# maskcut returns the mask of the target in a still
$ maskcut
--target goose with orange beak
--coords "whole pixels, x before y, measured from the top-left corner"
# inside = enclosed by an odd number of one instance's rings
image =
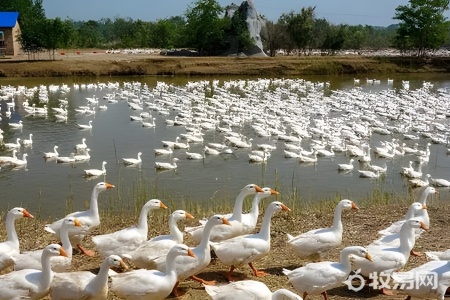
[[[348,210],[353,209],[357,210],[359,209],[353,201],[345,199],[338,203],[335,209],[333,223],[331,227],[312,230],[294,237],[288,233],[288,245],[293,251],[296,254],[300,257],[316,256],[317,261],[321,259],[321,254],[325,252],[339,247],[342,242],[343,227],[342,220],[342,214],[343,210]]]
[[[256,234],[252,234],[240,236],[217,243],[212,243],[212,247],[219,260],[230,267],[229,271],[225,273],[225,277],[230,281],[234,281],[232,274],[236,266],[248,264],[256,277],[261,277],[266,275],[266,273],[262,271],[257,271],[252,262],[269,254],[270,248],[270,232],[271,218],[276,212],[283,211],[291,211],[288,207],[280,202],[276,201],[269,204],[265,212],[262,222],[260,231]]]
[[[20,254],[20,248],[18,236],[15,227],[15,221],[23,217],[30,218],[34,218],[25,208],[17,207],[12,209],[7,213],[6,220],[6,227],[7,237],[6,241],[0,243],[0,271],[14,264],[15,257]]]
[[[94,187],[92,191],[89,210],[75,212],[67,215],[66,217],[73,217],[78,219],[84,226],[83,231],[77,230],[74,231],[72,230],[69,231],[69,238],[72,245],[76,245],[79,250],[84,254],[92,257],[95,253],[95,251],[85,249],[81,244],[85,234],[94,229],[100,225],[100,217],[98,207],[98,197],[100,193],[109,189],[114,188],[114,185],[106,182],[98,182]],[[44,229],[48,232],[52,233],[60,237],[60,232],[63,221],[64,223],[64,218],[46,225]]]
[[[54,276],[54,272],[51,270],[50,261],[50,257],[61,256],[68,256],[61,245],[55,244],[51,244],[44,248],[41,259],[42,265],[42,270],[29,269],[25,269],[18,271],[14,271],[5,275],[0,276],[0,299],[4,300],[19,299],[40,299],[48,294],[52,280]]]
[[[359,246],[351,246],[343,249],[340,254],[340,261],[336,262],[324,261],[325,262],[310,263],[302,267],[292,270],[283,269],[283,274],[288,275],[289,280],[297,291],[303,294],[303,299],[305,300],[308,295],[315,295],[322,294],[325,300],[327,299],[327,290],[337,287],[342,285],[349,275],[351,271],[351,260],[356,257],[362,260],[372,261],[372,258],[367,249]]]
[[[195,258],[195,254],[188,246],[181,244],[177,244],[171,249],[167,255],[167,264],[165,272],[154,270],[139,269],[123,273],[117,273],[111,276],[111,290],[118,296],[124,299],[140,300],[144,300],[148,299],[157,300],[166,298],[171,292],[177,281],[177,272],[175,266],[175,261],[177,257],[186,257]]]
[[[151,199],[145,203],[141,210],[138,223],[137,225],[130,227],[111,233],[92,237],[92,241],[93,241],[99,254],[103,257],[115,254],[120,256],[135,250],[137,248],[148,239],[148,214],[152,211],[162,209],[166,209],[167,207],[160,199]]]

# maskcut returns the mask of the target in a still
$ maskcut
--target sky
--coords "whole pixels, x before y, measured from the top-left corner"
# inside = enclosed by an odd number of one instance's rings
[[[391,18],[395,15],[395,7],[408,4],[409,0],[301,0],[253,0],[259,14],[264,15],[268,20],[277,21],[281,14],[291,12],[289,11],[300,12],[302,7],[315,6],[316,18],[326,18],[330,23],[356,25],[388,26],[399,22]],[[47,18],[54,18],[59,17],[63,19],[69,18],[77,21],[98,20],[105,18],[113,19],[117,17],[128,18],[135,20],[154,21],[168,17],[184,15],[188,5],[193,5],[197,0],[126,0],[78,0],[72,1],[50,0],[43,0],[43,4]],[[241,0],[217,0],[224,7],[232,3],[241,4]],[[448,10],[445,15],[450,19],[450,14]]]

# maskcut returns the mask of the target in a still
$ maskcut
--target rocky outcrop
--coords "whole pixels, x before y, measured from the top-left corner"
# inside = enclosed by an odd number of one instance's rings
[[[251,37],[254,41],[254,46],[244,52],[245,55],[250,56],[267,56],[263,50],[263,46],[261,36],[261,30],[265,25],[265,21],[260,17],[252,0],[246,0],[248,1],[243,1],[238,8],[236,4],[231,4],[228,8],[226,12],[228,16],[232,17],[236,11],[240,11],[240,15],[245,16],[248,30]]]

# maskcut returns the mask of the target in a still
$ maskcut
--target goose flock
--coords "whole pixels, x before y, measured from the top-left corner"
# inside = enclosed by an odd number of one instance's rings
[[[115,158],[127,167],[148,165],[146,153],[156,154],[151,169],[176,171],[188,160],[206,163],[214,156],[243,160],[247,163],[267,165],[278,155],[285,161],[306,165],[319,165],[325,162],[335,162],[335,173],[343,176],[353,172],[363,178],[376,179],[394,175],[394,165],[399,166],[398,176],[410,187],[423,189],[421,198],[410,206],[404,217],[379,232],[379,236],[367,245],[342,245],[344,229],[342,218],[345,210],[358,210],[357,204],[346,198],[337,203],[330,227],[286,233],[286,245],[293,258],[322,260],[328,251],[341,248],[340,261],[315,261],[295,269],[284,265],[281,272],[287,281],[285,288],[274,292],[257,279],[267,275],[261,260],[276,251],[271,245],[271,230],[272,219],[281,214],[288,214],[291,209],[279,200],[264,204],[264,213],[260,217],[259,210],[263,199],[279,195],[274,189],[249,183],[237,194],[233,211],[212,215],[181,231],[177,222],[194,218],[188,211],[174,210],[169,220],[170,235],[148,236],[149,228],[148,219],[154,210],[167,209],[167,205],[158,199],[150,199],[143,206],[136,225],[100,235],[96,229],[101,225],[98,198],[101,193],[116,187],[106,181],[106,159],[102,159],[101,169],[83,168],[79,176],[105,179],[93,186],[89,209],[71,213],[42,228],[42,232],[51,233],[62,245],[52,244],[42,249],[22,251],[14,223],[21,217],[34,218],[25,208],[17,207],[9,211],[6,218],[6,239],[0,246],[0,299],[40,298],[49,294],[52,299],[106,299],[109,291],[122,299],[164,299],[170,295],[181,296],[178,284],[189,278],[202,284],[212,299],[235,299],[236,295],[242,295],[242,299],[304,299],[311,295],[321,294],[327,299],[327,291],[344,283],[352,271],[368,278],[374,274],[383,274],[398,283],[405,282],[406,275],[398,271],[407,265],[410,255],[422,255],[414,250],[415,242],[430,225],[426,202],[428,197],[450,187],[450,180],[437,177],[436,168],[429,168],[432,149],[447,149],[450,91],[425,81],[417,90],[409,90],[409,82],[403,82],[401,88],[366,93],[359,84],[347,90],[330,90],[330,83],[315,83],[300,79],[260,79],[252,80],[190,82],[183,87],[158,82],[153,89],[139,82],[89,84],[88,90],[99,94],[102,90],[105,97],[86,97],[87,104],[73,109],[78,115],[93,118],[114,103],[125,102],[133,113],[128,122],[141,122],[142,130],[153,131],[159,126],[183,128],[173,140],[163,139],[155,149],[136,149],[129,145],[131,155]],[[15,108],[37,118],[52,116],[55,122],[66,122],[71,119],[68,100],[58,98],[58,107],[52,107],[52,93],[67,94],[71,89],[68,85],[32,88],[4,86],[0,91],[1,100],[8,103],[8,118],[17,117]],[[7,122],[9,136],[2,136],[2,172],[27,168],[27,158],[39,145],[39,132],[29,133],[32,129],[25,116],[23,120]],[[88,163],[96,150],[84,136],[80,143],[72,144],[70,156],[60,156],[58,145],[47,145],[47,149],[38,149],[42,160],[63,163]],[[417,286],[416,290],[404,290],[411,297],[443,297],[450,284],[450,266],[437,262],[420,265],[417,272],[439,272],[439,285],[435,288]],[[82,270],[72,270],[73,247],[82,255],[102,257],[98,275]],[[202,278],[202,273],[211,263],[213,251],[224,268],[224,280],[232,283],[223,285]],[[93,136],[98,122],[89,119],[88,124],[74,122],[81,135]],[[237,281],[235,269],[246,265],[250,267],[253,280]],[[425,254],[431,259],[445,259],[447,252],[429,251]],[[244,213],[244,203],[249,196],[253,197],[250,212]],[[84,246],[87,238],[92,240],[93,249]],[[380,292],[387,295],[392,291],[380,286]],[[402,158],[409,160],[409,165],[399,165]],[[24,129],[29,130],[26,136],[19,135]],[[214,96],[205,98],[205,91]],[[83,89],[76,83],[73,89]],[[22,160],[15,155],[21,152]]]
[[[423,190],[419,200],[411,204],[404,217],[379,232],[380,237],[368,245],[342,245],[344,226],[342,216],[344,210],[359,210],[358,206],[348,198],[337,202],[331,227],[301,232],[295,237],[287,233],[286,242],[292,261],[300,257],[315,261],[293,269],[283,268],[282,273],[290,283],[283,288],[272,292],[263,282],[256,280],[268,275],[261,261],[271,253],[275,255],[279,248],[271,248],[271,225],[273,216],[283,211],[287,214],[292,210],[280,201],[273,201],[266,204],[259,228],[257,229],[260,201],[273,195],[278,196],[279,192],[267,187],[262,188],[255,184],[246,184],[236,198],[233,213],[213,215],[206,220],[200,220],[201,225],[194,230],[188,227],[184,229],[187,239],[178,226],[178,221],[195,218],[185,210],[176,210],[170,215],[169,222],[170,234],[149,238],[148,214],[155,210],[164,210],[168,208],[160,199],[150,199],[143,206],[136,225],[105,234],[96,234],[94,230],[100,225],[98,198],[101,193],[116,186],[106,182],[99,182],[93,187],[89,210],[71,213],[39,230],[54,233],[61,242],[35,251],[22,251],[15,227],[20,218],[34,218],[25,208],[17,207],[10,210],[6,217],[6,241],[0,243],[0,299],[39,299],[48,295],[53,299],[107,299],[110,292],[122,299],[164,299],[172,294],[176,297],[183,296],[178,289],[178,284],[188,279],[200,282],[212,299],[246,299],[305,299],[310,295],[322,294],[324,299],[328,299],[327,291],[345,284],[353,284],[348,279],[352,272],[368,278],[386,277],[394,283],[403,287],[412,280],[418,280],[404,292],[411,297],[443,299],[450,284],[450,266],[447,261],[441,261],[450,250],[442,252],[427,252],[427,256],[437,261],[427,262],[406,272],[398,271],[407,265],[411,255],[419,256],[423,254],[414,251],[415,242],[430,225],[430,217],[427,211],[427,199],[438,191],[433,187],[428,187]],[[97,274],[84,270],[73,270],[72,259],[74,255],[99,256],[103,262]],[[230,267],[222,275],[229,284],[203,279],[201,274],[212,262],[212,250],[222,265]],[[232,273],[248,264],[254,279],[239,280]],[[322,260],[328,251],[341,248],[339,262]],[[246,214],[242,214],[242,206],[248,195],[253,197],[251,211]],[[414,272],[423,276],[437,276],[433,287],[422,281]],[[81,245],[85,237],[91,237],[95,249],[87,249]],[[386,286],[379,286],[380,293],[390,295],[394,293]],[[192,233],[200,231],[200,241],[194,242]],[[75,254],[72,247],[77,247],[80,254]]]

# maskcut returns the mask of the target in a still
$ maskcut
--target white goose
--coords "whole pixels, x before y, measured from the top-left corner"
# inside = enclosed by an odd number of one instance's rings
[[[10,163],[16,160],[17,160],[17,155],[16,157],[17,150],[13,149],[15,150],[12,150],[12,155],[10,156],[0,156],[0,163]]]
[[[186,150],[186,153],[187,159],[192,160],[201,160],[205,158],[204,155],[204,151],[203,153],[187,152]]]
[[[102,257],[106,257],[114,253],[120,255],[128,253],[134,250],[144,242],[147,240],[148,230],[148,223],[147,219],[150,211],[158,209],[166,209],[167,207],[163,202],[157,199],[151,199],[143,205],[139,218],[138,224],[112,233],[94,236],[93,235],[92,240],[95,245],[98,252]]]
[[[55,158],[59,156],[59,153],[57,151],[58,147],[56,144],[53,149],[53,152],[45,152],[44,154],[44,158],[48,159],[51,158]]]
[[[23,153],[22,159],[15,158],[17,159],[12,161],[11,160],[11,164],[16,166],[19,167],[26,166],[27,164],[27,159],[26,159],[28,155],[27,153]]]
[[[129,258],[137,268],[155,269],[159,261],[165,258],[168,252],[174,245],[183,243],[183,234],[178,227],[176,223],[180,220],[191,219],[195,218],[191,215],[183,210],[176,210],[171,215],[169,219],[169,225],[170,235],[161,235],[153,238],[143,243],[133,251],[122,256]]]
[[[351,258],[356,257],[365,260],[372,261],[371,255],[369,253],[364,247],[356,246],[351,246],[343,249],[340,254],[340,261],[336,262],[324,261],[325,262],[310,263],[304,266],[291,271],[292,270],[283,269],[283,274],[285,274],[296,290],[303,294],[303,299],[306,299],[307,295],[313,295],[322,294],[325,300],[327,299],[327,290],[340,286],[347,278],[351,270]]]
[[[430,176],[430,180],[432,185],[438,187],[450,187],[450,181],[445,179],[440,178],[436,179]]]
[[[176,262],[177,258],[185,258],[190,257],[195,260],[196,256],[186,245],[178,244],[171,249],[167,255],[167,266],[164,271],[139,269],[128,272],[115,274],[111,276],[111,289],[115,294],[124,299],[141,300],[145,300],[149,299],[156,300],[163,299],[169,296],[177,281]]]
[[[348,164],[338,164],[338,170],[343,171],[348,171],[353,170],[354,166],[353,165],[354,160],[353,158],[351,159],[350,160]]]
[[[74,159],[75,153],[71,153],[70,156],[58,156],[57,159],[57,163],[71,163],[75,162],[75,157]]]
[[[173,154],[173,151],[171,147],[168,147],[164,148],[154,149],[155,156],[156,155],[169,155]]]
[[[76,212],[67,215],[66,217],[74,217],[78,219],[85,227],[86,233],[92,230],[100,225],[100,218],[98,208],[98,195],[102,192],[115,187],[113,185],[105,182],[101,182],[96,184],[92,191],[89,210]],[[76,245],[79,250],[86,255],[91,256],[95,254],[93,251],[84,249],[81,244],[82,238],[83,240],[85,234],[77,231],[75,232],[69,231],[69,238],[72,245]],[[44,229],[48,232],[52,233],[60,237],[60,230],[64,219],[59,219],[61,220],[56,221],[51,224],[47,224]]]
[[[342,220],[342,210],[358,209],[357,205],[352,200],[344,199],[338,203],[334,211],[333,223],[331,227],[312,230],[294,237],[288,233],[288,244],[295,254],[301,257],[305,257],[315,255],[319,257],[322,253],[341,246],[343,229]]]
[[[180,159],[176,158],[173,158],[172,161],[172,163],[162,162],[155,162],[155,168],[159,170],[169,170],[178,168],[176,162]]]
[[[123,162],[127,165],[131,165],[140,164],[142,161],[141,157],[142,153],[143,152],[138,152],[137,159],[135,158],[122,158]]]
[[[78,154],[73,156],[75,157],[73,157],[75,161],[85,161],[90,160],[90,153],[89,155],[90,148],[87,148],[84,150],[84,154]]]
[[[29,139],[23,139],[22,141],[22,145],[25,146],[32,146],[33,142],[32,138],[33,134],[31,132],[29,135]]]
[[[280,300],[293,299],[302,300],[301,297],[286,289],[280,289],[272,293],[268,287],[263,283],[258,281],[252,280],[242,280],[223,285],[205,285],[205,291],[210,295],[213,300],[224,300],[247,299],[270,300]]]
[[[426,230],[425,224],[421,221],[413,218],[405,222],[402,226],[400,233],[400,247],[392,247],[380,245],[381,246],[373,245],[368,249],[372,257],[372,261],[364,260],[355,256],[352,265],[352,270],[360,270],[361,276],[369,277],[371,273],[381,274],[383,272],[383,276],[388,276],[393,272],[405,266],[409,259],[410,253],[415,243],[415,229],[421,228]],[[393,295],[383,287],[379,292],[388,295]]]
[[[278,195],[280,193],[268,187],[262,188],[262,192],[258,192],[254,197],[252,201],[252,204],[250,212],[242,215],[241,221],[243,228],[243,233],[248,234],[252,233],[256,227],[259,214],[259,204],[261,200],[268,197],[272,195]],[[232,214],[224,216],[228,219],[232,217]]]
[[[106,171],[105,166],[107,163],[108,162],[104,161],[102,163],[102,169],[90,169],[84,170],[85,175],[88,176],[97,176],[106,175]]]
[[[18,271],[14,271],[5,275],[0,276],[0,299],[4,300],[33,299],[40,299],[48,294],[54,274],[50,265],[50,258],[59,255],[66,256],[66,254],[61,246],[57,244],[52,244],[45,247],[41,258],[42,270],[26,269]]]
[[[18,138],[16,139],[16,143],[5,143],[4,146],[7,150],[19,149],[21,147],[20,140],[22,139]]]
[[[85,124],[77,124],[80,129],[92,129],[92,120],[89,120],[88,124],[87,125]]]
[[[215,284],[215,281],[207,281],[195,276],[210,264],[211,259],[210,238],[211,232],[214,227],[224,225],[230,225],[226,218],[220,215],[214,215],[206,222],[205,227],[202,233],[202,238],[200,243],[197,247],[191,248],[192,251],[195,255],[195,257],[179,257],[175,258],[175,268],[177,276],[177,282],[173,288],[173,294],[178,297],[178,291],[177,289],[178,283],[189,277],[194,280],[206,285]],[[164,260],[158,261],[157,266],[157,270],[164,271],[171,262],[168,257]]]
[[[6,225],[7,238],[6,241],[0,243],[0,271],[1,271],[8,267],[13,265],[15,258],[20,252],[20,246],[19,241],[15,227],[15,221],[20,218],[25,217],[30,218],[34,217],[24,208],[17,207],[12,209],[7,213],[5,225]]]
[[[254,195],[259,192],[264,192],[258,185],[254,184],[247,184],[241,191],[236,198],[234,208],[231,217],[227,218],[231,225],[232,226],[218,226],[213,228],[211,234],[210,241],[217,242],[240,235],[244,233],[242,223],[242,210],[243,204],[245,197],[250,195]],[[193,239],[194,243],[198,244],[202,238],[203,234],[204,225],[193,227],[186,227],[185,230]]]
[[[236,266],[248,264],[253,272],[254,276],[261,277],[266,275],[266,273],[262,271],[258,271],[253,265],[253,261],[254,261],[268,255],[270,250],[270,233],[271,217],[277,212],[282,211],[290,211],[290,209],[281,202],[276,201],[269,204],[264,215],[259,233],[240,236],[225,240],[219,243],[213,243],[212,247],[215,253],[222,263],[230,266],[230,270],[224,274],[229,281],[234,281],[232,274]]]
[[[82,142],[80,144],[76,144],[75,146],[75,150],[78,151],[85,150],[87,148],[87,144],[85,143],[86,139],[87,138],[82,138]]]
[[[22,120],[18,120],[20,121],[16,123],[9,123],[9,126],[14,129],[19,129],[23,128],[23,122]]]
[[[72,246],[69,239],[69,229],[82,226],[80,222],[76,218],[68,217],[70,218],[65,218],[61,228],[61,237],[62,247],[67,255],[65,256],[52,257],[50,260],[51,269],[56,272],[62,272],[67,271],[71,267],[72,255],[73,251]],[[42,270],[41,258],[43,251],[43,249],[40,250],[24,252],[16,256],[14,267],[14,271],[26,269],[31,269]]]
[[[94,274],[88,271],[83,271],[60,273],[55,274],[55,275],[50,288],[50,293],[51,299],[68,300],[78,300],[89,299],[94,300],[107,299],[108,291],[108,270],[111,268],[120,268],[127,269],[127,267],[120,257],[116,255],[111,255],[104,260],[97,275]]]
[[[402,225],[406,219],[417,217],[421,219],[425,224],[428,229],[430,225],[430,221],[427,209],[425,209],[427,200],[430,195],[437,193],[436,189],[433,187],[427,187],[422,193],[419,199],[416,203],[420,203],[423,209],[418,209],[417,204],[412,204],[409,208],[405,216],[400,220],[394,223],[386,229],[379,231],[379,234],[384,235],[389,235],[394,233],[398,233],[400,230]],[[416,205],[416,207],[413,206]]]
[[[450,284],[450,261],[431,261],[405,272],[392,272],[392,278],[397,285],[398,283],[400,287],[408,287],[402,290],[409,296],[405,300],[410,300],[413,296],[421,299],[430,298],[444,300],[446,292]],[[424,282],[425,277],[433,280],[432,285]]]

